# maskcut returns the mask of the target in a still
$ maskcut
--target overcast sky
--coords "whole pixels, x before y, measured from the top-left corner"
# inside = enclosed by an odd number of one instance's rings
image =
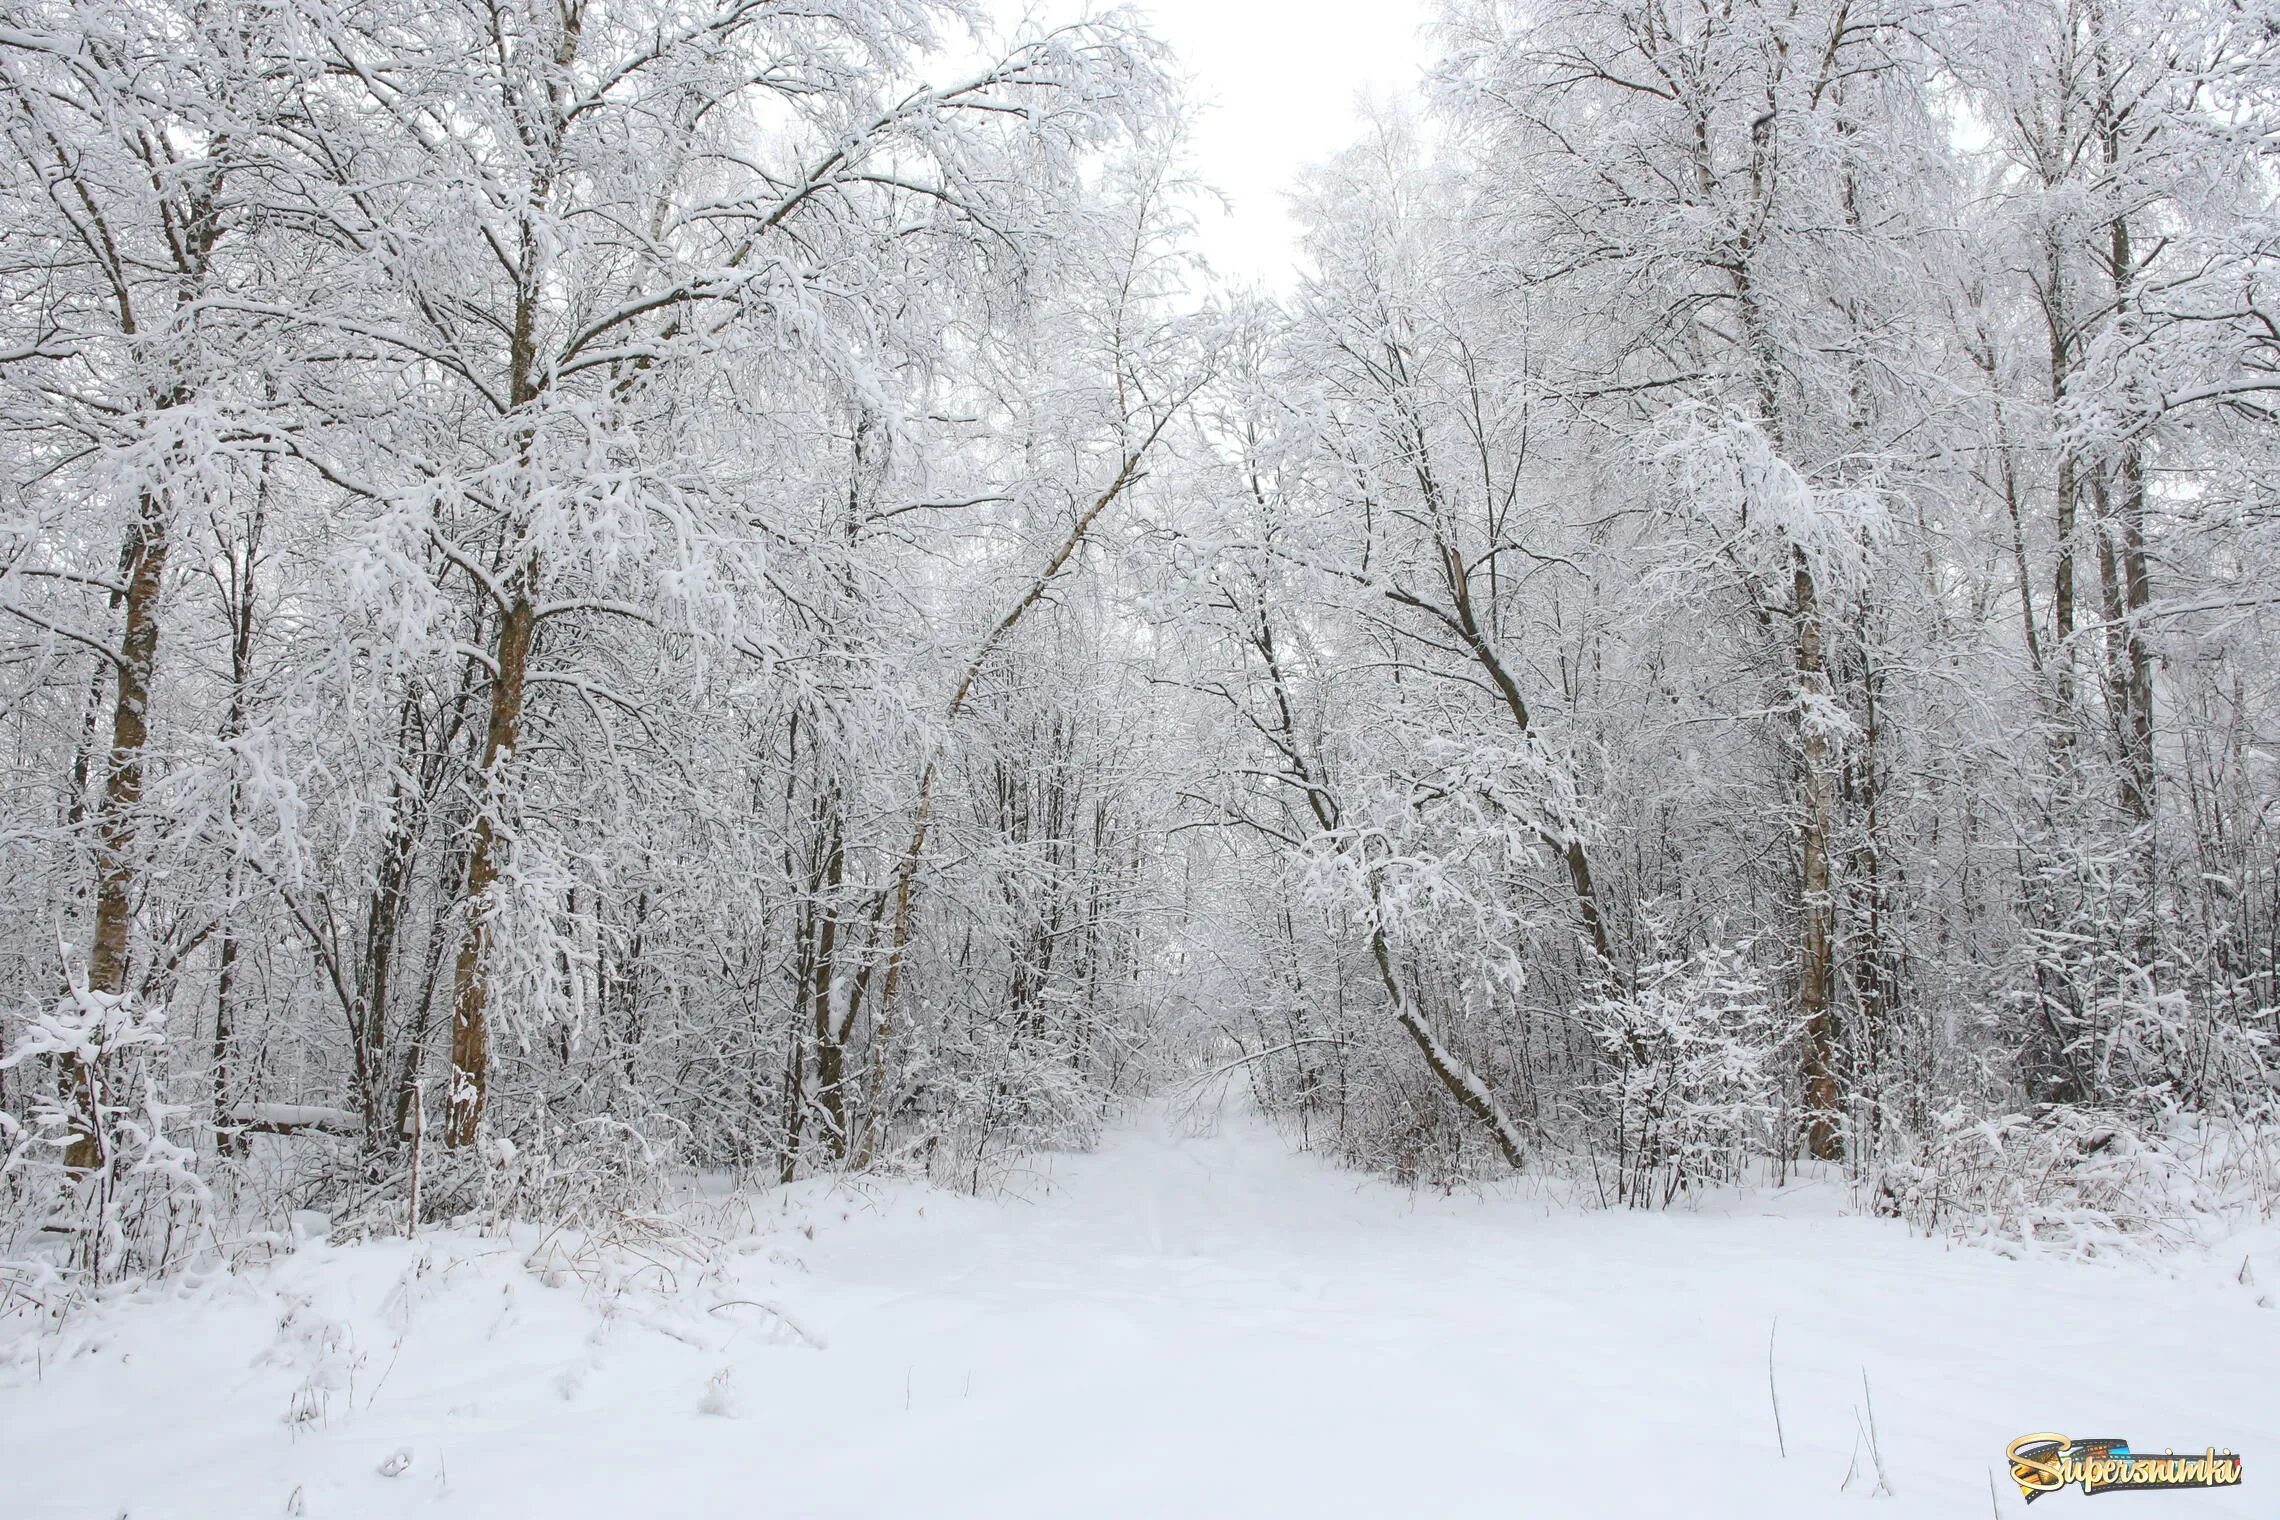
[[[1413,84],[1425,56],[1419,30],[1430,14],[1429,0],[1133,0],[1173,48],[1204,107],[1194,125],[1193,153],[1197,174],[1230,198],[1226,216],[1207,210],[1200,232],[1204,252],[1223,274],[1280,286],[1288,282],[1296,257],[1296,229],[1284,210],[1283,195],[1300,167],[1345,146],[1356,134],[1358,98],[1366,91],[1391,96]],[[1032,0],[1021,8],[1049,14],[1079,10],[1077,0],[1054,4]]]

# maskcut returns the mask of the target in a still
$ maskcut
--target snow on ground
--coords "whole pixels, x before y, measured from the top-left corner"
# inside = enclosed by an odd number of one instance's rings
[[[1662,1215],[1555,1211],[1520,1198],[1417,1195],[1336,1171],[1244,1119],[1198,1138],[1161,1122],[1114,1134],[1097,1154],[1040,1160],[1016,1199],[974,1200],[908,1187],[799,1186],[752,1201],[722,1271],[707,1274],[654,1239],[612,1252],[463,1233],[350,1247],[310,1245],[275,1262],[105,1307],[41,1349],[0,1348],[0,1513],[10,1520],[401,1516],[1090,1520],[1094,1517],[1655,1517],[2026,1514],[1996,1482],[2005,1443],[2034,1430],[2244,1454],[2241,1489],[2102,1499],[2105,1520],[2280,1518],[2280,1318],[2233,1278],[2244,1250],[2280,1284],[2280,1234],[2267,1230],[2170,1271],[2018,1260],[1919,1240],[1887,1221],[1844,1217],[1830,1184]],[[1766,1356],[1773,1343],[1787,1457],[1778,1452]],[[1889,1496],[1862,1437],[1871,1405]],[[2034,1507],[2062,1520],[2078,1490]]]

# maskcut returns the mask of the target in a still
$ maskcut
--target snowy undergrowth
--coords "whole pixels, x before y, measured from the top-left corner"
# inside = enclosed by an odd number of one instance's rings
[[[1516,1191],[1403,1190],[1332,1168],[1239,1116],[1206,1135],[1157,1123],[1115,1131],[1096,1155],[1042,1157],[1015,1193],[979,1200],[904,1182],[690,1194],[666,1214],[591,1233],[513,1228],[299,1247],[106,1298],[44,1333],[19,1317],[0,1329],[0,1455],[12,1516],[182,1520],[290,1513],[320,1516],[742,1514],[793,1517],[1519,1514],[1823,1516],[1866,1501],[1892,1516],[1985,1514],[2004,1442],[2035,1429],[2258,1452],[2280,1447],[2280,1315],[2257,1302],[2280,1277],[2280,1232],[2230,1243],[2242,1254],[2094,1265],[1949,1247],[1851,1210],[1833,1179],[1713,1194],[1678,1212],[1577,1211]],[[2196,1518],[2269,1514],[2252,1462],[2250,1489],[2186,1496]],[[76,1435],[99,1427],[134,1434],[92,1465]]]
[[[776,1284],[801,1270],[789,1247],[867,1205],[861,1189],[820,1181],[757,1197],[689,1188],[668,1213],[628,1214],[586,1230],[513,1223],[428,1230],[417,1238],[361,1237],[346,1243],[263,1232],[174,1275],[84,1292],[50,1272],[22,1265],[0,1283],[0,1408],[72,1403],[75,1393],[149,1409],[150,1456],[131,1481],[147,1497],[126,1506],[100,1497],[105,1475],[62,1478],[53,1513],[217,1514],[332,1512],[329,1495],[360,1469],[439,1499],[453,1493],[449,1449],[469,1433],[501,1430],[500,1417],[547,1426],[556,1412],[611,1399],[717,1417],[739,1412],[741,1366],[781,1348],[820,1352],[827,1342],[777,1299]],[[214,1424],[227,1425],[240,1446],[236,1465],[213,1445]],[[12,1450],[25,1422],[0,1415],[0,1450]]]
[[[1988,1246],[2005,1254],[2052,1254],[2079,1259],[2121,1256],[2154,1261],[2176,1252],[2229,1251],[2236,1240],[2270,1234],[2280,1213],[2280,1130],[2269,1123],[2230,1121],[2168,1109],[2138,1118],[2052,1107],[2034,1115],[1977,1116],[1960,1109],[1943,1116],[1912,1157],[1880,1167],[1867,1191],[1876,1210],[1897,1214],[1927,1233]]]

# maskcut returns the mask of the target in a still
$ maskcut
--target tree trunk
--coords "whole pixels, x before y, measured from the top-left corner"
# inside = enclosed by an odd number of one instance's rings
[[[2134,441],[2124,451],[2118,471],[2118,490],[2109,495],[2101,484],[2099,553],[2102,590],[2109,637],[2108,686],[2119,750],[2121,808],[2127,820],[2141,828],[2152,822],[2155,807],[2154,722],[2151,657],[2143,618],[2151,596],[2144,531],[2145,490],[2142,452]],[[2135,265],[2128,219],[2118,215],[2111,221],[2109,253],[2115,310],[2128,313]],[[2120,126],[2109,99],[2104,151],[2110,173],[2119,173]]]
[[[2062,746],[2071,742],[2075,690],[2073,637],[2076,618],[2076,547],[2079,485],[2077,461],[2070,446],[2060,443],[2054,489],[2056,549],[2052,600],[2053,632],[2051,655],[2056,677],[2060,725],[2054,738]],[[2048,287],[2045,297],[2051,368],[2051,395],[2054,408],[2065,402],[2070,381],[2071,353],[2062,248],[2054,240],[2048,252]]]
[[[487,1094],[489,1037],[489,986],[487,961],[492,935],[491,892],[498,878],[505,795],[502,773],[519,747],[529,662],[538,624],[531,590],[537,574],[533,565],[522,574],[513,601],[503,617],[494,649],[495,668],[481,777],[482,799],[474,827],[464,887],[467,915],[455,964],[451,1052],[451,1088],[447,1109],[445,1141],[454,1150],[472,1145],[477,1137]]]
[[[241,816],[242,790],[234,770],[226,801],[233,845],[227,872],[228,894],[218,956],[215,1022],[212,1047],[211,1120],[223,1155],[243,1155],[245,1138],[229,1124],[240,1098],[233,1082],[241,948],[234,921],[240,899],[244,869],[235,843]],[[265,463],[255,497],[253,515],[242,546],[226,546],[232,561],[226,600],[230,634],[230,693],[222,729],[225,744],[241,738],[249,725],[251,709],[251,666],[257,565],[268,500],[269,474]]]
[[[1820,1160],[1841,1160],[1834,992],[1834,896],[1831,888],[1830,845],[1835,781],[1825,708],[1830,700],[1817,583],[1803,550],[1793,550],[1797,648],[1796,661],[1803,768],[1800,831],[1800,888],[1799,1007],[1804,1033],[1804,1100],[1808,1154]]]
[[[143,788],[150,694],[160,629],[160,600],[171,542],[161,503],[146,492],[129,539],[122,606],[124,627],[116,673],[111,745],[97,817],[98,853],[96,907],[88,969],[89,991],[116,998],[125,992],[131,955],[131,927],[138,874],[130,858]],[[101,1074],[73,1056],[62,1061],[62,1073],[71,1113],[71,1132],[64,1163],[72,1171],[89,1171],[102,1163],[97,1105]]]
[[[2123,489],[2119,503],[2123,626],[2126,667],[2127,716],[2124,767],[2128,788],[2125,804],[2140,824],[2152,824],[2156,815],[2155,699],[2152,655],[2147,637],[2146,618],[2151,602],[2149,560],[2145,535],[2145,497],[2142,458],[2133,448],[2123,465]]]

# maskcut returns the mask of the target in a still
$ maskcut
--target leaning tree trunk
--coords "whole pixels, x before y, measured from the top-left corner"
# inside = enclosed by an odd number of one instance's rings
[[[902,853],[887,894],[874,905],[874,918],[892,906],[886,957],[871,1034],[869,1100],[877,1102],[883,1092],[887,1049],[897,997],[910,950],[917,874],[932,832],[934,788],[938,779],[940,752],[928,757],[921,773],[909,840]],[[1173,406],[1125,456],[1114,478],[1075,522],[1050,559],[1013,606],[990,629],[967,664],[943,716],[945,730],[956,724],[991,657],[1048,591],[1086,541],[1093,526],[1141,476],[1144,459],[1179,408]],[[885,1116],[874,1113],[863,1135],[857,1162],[867,1166],[875,1153]],[[838,1034],[842,1046],[852,1029],[865,983],[860,979]]]
[[[1435,559],[1449,603],[1445,606],[1430,605],[1421,597],[1400,590],[1391,593],[1395,601],[1427,613],[1455,635],[1487,676],[1513,724],[1518,742],[1526,747],[1536,741],[1530,708],[1518,683],[1481,618],[1472,593],[1472,575],[1455,537],[1455,521],[1433,464],[1426,427],[1405,396],[1395,398],[1407,432],[1414,478],[1433,518]],[[1618,967],[1614,945],[1585,845],[1572,828],[1538,830],[1541,842],[1567,878],[1573,902],[1590,942],[1591,980],[1608,994],[1626,991],[1629,978]],[[1399,346],[1388,343],[1384,354],[1387,371],[1402,385],[1408,384],[1407,362]],[[1254,479],[1252,490],[1256,500],[1260,490]]]
[[[1440,1039],[1400,977],[1383,919],[1379,886],[1363,861],[1370,899],[1370,949],[1396,1023],[1417,1047],[1428,1068],[1454,1103],[1487,1131],[1508,1164],[1518,1171],[1525,1166],[1526,1146],[1518,1127],[1484,1079]],[[1335,833],[1342,818],[1338,804],[1305,761],[1272,628],[1262,601],[1251,643],[1263,660],[1276,706],[1277,745],[1306,798],[1310,811],[1324,833]]]

